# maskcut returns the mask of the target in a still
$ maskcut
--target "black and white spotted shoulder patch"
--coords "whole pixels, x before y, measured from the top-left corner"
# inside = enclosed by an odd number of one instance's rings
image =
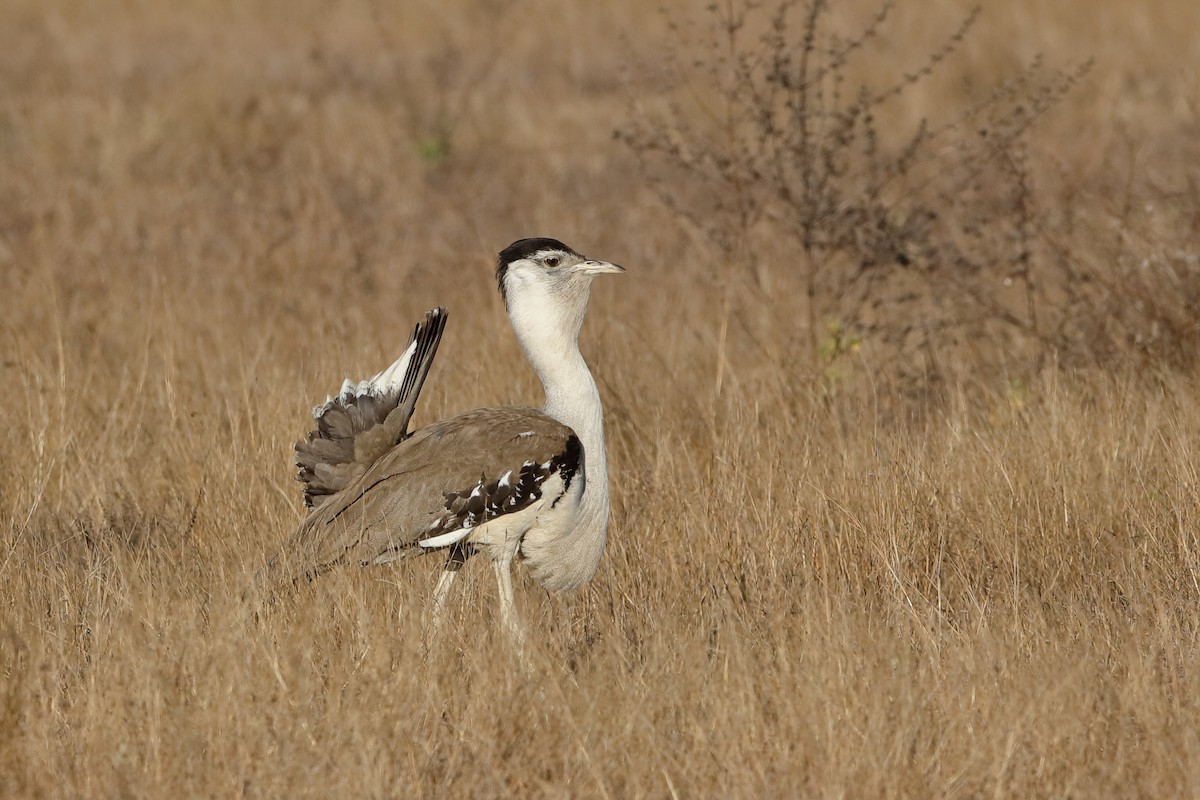
[[[583,451],[579,439],[571,434],[560,453],[544,462],[525,461],[518,470],[509,469],[501,475],[490,479],[485,474],[471,487],[444,493],[444,510],[421,535],[424,541],[448,532],[476,527],[500,516],[522,510],[543,497],[543,483],[556,474],[561,476],[564,486],[564,494],[581,468]]]

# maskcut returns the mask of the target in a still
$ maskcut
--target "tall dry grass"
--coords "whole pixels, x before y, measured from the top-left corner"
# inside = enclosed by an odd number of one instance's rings
[[[1069,63],[1096,56],[1094,71],[1030,133],[1027,156],[1038,185],[1039,257],[1072,259],[1107,283],[1110,312],[1079,323],[1063,349],[1013,349],[1010,341],[928,341],[905,362],[867,335],[812,366],[794,246],[759,244],[771,281],[736,272],[646,187],[634,153],[611,137],[635,99],[654,109],[688,91],[652,69],[668,31],[660,16],[625,1],[566,11],[553,2],[440,4],[45,4],[17,0],[0,10],[0,321],[7,435],[0,438],[0,780],[4,796],[1095,796],[1192,796],[1200,793],[1197,608],[1200,603],[1200,410],[1191,358],[1198,202],[1196,9],[1191,2],[1018,4],[986,11],[954,63],[889,114],[932,117],[997,83],[1039,51]],[[235,599],[250,574],[300,518],[289,447],[306,429],[308,408],[346,376],[370,374],[392,358],[423,309],[449,305],[451,324],[418,413],[424,421],[490,402],[536,402],[539,390],[507,327],[489,275],[495,250],[525,234],[550,234],[631,269],[623,279],[598,283],[583,341],[606,402],[615,498],[609,549],[597,579],[575,595],[549,596],[521,577],[518,601],[533,636],[526,668],[499,635],[489,574],[469,568],[443,637],[428,644],[421,620],[439,566],[436,560],[331,574],[257,621]],[[948,0],[905,11],[879,45],[878,68],[940,40],[963,9]],[[870,14],[870,2],[837,13]]]

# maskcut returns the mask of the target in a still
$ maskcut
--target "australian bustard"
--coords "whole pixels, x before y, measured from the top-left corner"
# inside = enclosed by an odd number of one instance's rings
[[[583,257],[558,240],[533,237],[515,242],[499,253],[496,276],[510,322],[545,391],[544,408],[506,407],[477,409],[409,433],[408,426],[420,391],[437,350],[448,315],[442,307],[427,313],[401,358],[378,375],[356,384],[347,380],[338,395],[312,411],[318,426],[295,448],[306,504],[312,510],[281,550],[258,572],[256,587],[269,592],[284,584],[312,578],[340,564],[374,565],[433,551],[445,552],[448,559],[434,594],[434,616],[439,615],[458,570],[473,553],[486,553],[496,572],[501,620],[518,642],[523,637],[512,597],[511,564],[519,553],[537,581],[549,590],[570,590],[589,580],[597,569],[605,544],[610,507],[601,404],[596,384],[577,346],[592,281],[596,275],[623,272],[623,267]]]

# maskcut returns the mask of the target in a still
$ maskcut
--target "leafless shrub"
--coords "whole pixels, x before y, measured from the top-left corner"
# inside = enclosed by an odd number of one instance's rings
[[[834,31],[829,0],[781,0],[767,16],[761,6],[731,2],[709,6],[708,28],[698,36],[695,23],[672,20],[682,52],[700,52],[690,65],[676,54],[670,68],[690,90],[696,109],[676,102],[656,114],[635,103],[630,124],[617,134],[637,153],[658,196],[686,223],[717,245],[724,261],[752,270],[765,290],[765,251],[779,252],[782,240],[794,247],[806,310],[799,316],[814,361],[830,349],[824,330],[846,331],[902,351],[996,334],[997,326],[1033,343],[1050,344],[1044,286],[1058,286],[1054,299],[1067,299],[1077,278],[1070,270],[1048,278],[1040,273],[1037,191],[1026,157],[1025,132],[1078,82],[1090,65],[1064,70],[1048,69],[1040,58],[976,103],[937,125],[923,119],[905,134],[883,129],[878,121],[949,61],[980,20],[975,8],[914,66],[882,88],[854,81],[860,62],[870,58],[897,6],[887,0],[849,37]]]

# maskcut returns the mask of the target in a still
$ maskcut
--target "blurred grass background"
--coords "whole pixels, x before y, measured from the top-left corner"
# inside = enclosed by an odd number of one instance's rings
[[[901,145],[921,121],[948,124],[1016,80],[1003,108],[1030,107],[1040,84],[1019,79],[1041,54],[1044,75],[1078,74],[1026,130],[990,150],[975,117],[927,145],[921,166],[879,195],[884,220],[928,219],[865,258],[859,245],[806,252],[772,194],[758,223],[739,227],[718,179],[645,147],[647,131],[736,167],[742,124],[719,80],[735,61],[719,44],[736,5],[606,3],[572,8],[549,2],[8,2],[0,10],[0,372],[10,392],[0,452],[0,782],[7,796],[1098,796],[1191,796],[1200,792],[1197,648],[1200,267],[1200,8],[1188,1],[1016,3],[986,8],[946,59],[873,115],[881,149]],[[596,286],[582,344],[606,400],[615,512],[605,564],[586,590],[556,598],[521,579],[518,600],[534,639],[531,671],[520,668],[497,631],[491,580],[471,569],[444,638],[427,647],[420,623],[440,562],[332,574],[265,620],[250,620],[235,600],[247,578],[301,517],[289,448],[308,426],[308,409],[341,382],[389,364],[424,309],[446,304],[452,319],[417,422],[491,403],[538,403],[541,391],[509,331],[491,276],[496,251],[522,235],[552,235],[630,272]],[[884,89],[928,61],[970,12],[966,2],[901,3],[840,74],[845,96]],[[817,57],[861,32],[879,3],[842,2],[824,16]],[[745,55],[770,31],[770,5],[745,23]],[[853,177],[863,165],[861,135],[840,151]],[[857,232],[854,216],[831,214],[827,225]]]

